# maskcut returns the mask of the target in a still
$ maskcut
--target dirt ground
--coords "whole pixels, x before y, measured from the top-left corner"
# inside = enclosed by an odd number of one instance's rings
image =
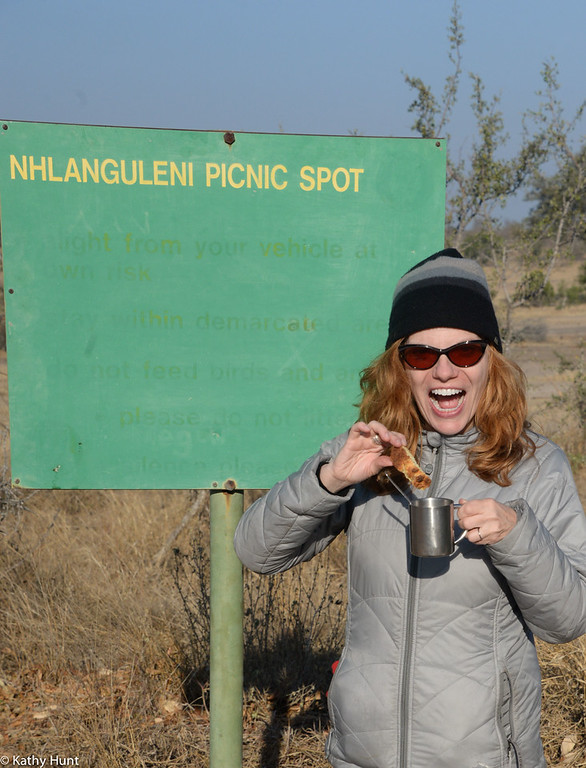
[[[538,340],[526,339],[513,345],[509,354],[523,369],[528,379],[528,391],[532,415],[541,414],[545,402],[560,391],[561,380],[558,369],[560,360],[559,355],[569,359],[577,360],[579,356],[578,344],[586,339],[586,305],[575,305],[559,309],[550,307],[536,308],[523,308],[518,310],[515,316],[518,327],[528,329],[530,337],[532,328],[536,335],[545,335]]]

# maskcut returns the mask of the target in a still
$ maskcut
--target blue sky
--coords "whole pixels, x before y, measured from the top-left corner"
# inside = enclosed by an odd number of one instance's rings
[[[404,79],[405,73],[423,78],[440,95],[446,75],[450,73],[447,36],[452,0],[184,0],[0,0],[0,49],[3,53],[0,86],[0,115],[1,119],[188,129],[342,135],[354,130],[365,135],[413,136],[408,108],[413,96]],[[535,93],[541,86],[540,71],[544,61],[554,59],[559,67],[562,100],[570,115],[586,95],[586,56],[584,46],[586,0],[460,0],[464,33],[464,87],[451,131],[453,150],[465,152],[475,133],[467,104],[469,71],[482,76],[488,96],[499,93],[512,148],[521,136],[521,112],[539,103]]]

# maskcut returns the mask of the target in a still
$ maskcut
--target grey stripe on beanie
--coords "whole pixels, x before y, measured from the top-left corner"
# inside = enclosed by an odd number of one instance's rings
[[[457,328],[475,333],[492,344],[497,350],[502,351],[502,346],[499,329],[486,277],[480,265],[471,259],[465,259],[456,249],[450,248],[434,254],[413,267],[399,280],[395,290],[389,324],[389,333],[386,345],[386,350],[396,341],[422,330],[439,327]]]

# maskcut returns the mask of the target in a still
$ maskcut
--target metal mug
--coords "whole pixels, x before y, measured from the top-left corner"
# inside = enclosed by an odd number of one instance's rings
[[[454,551],[454,545],[462,540],[466,536],[466,531],[455,541],[454,536],[454,510],[461,506],[450,499],[429,497],[410,501],[410,548],[413,555],[420,557],[439,557],[451,555]]]

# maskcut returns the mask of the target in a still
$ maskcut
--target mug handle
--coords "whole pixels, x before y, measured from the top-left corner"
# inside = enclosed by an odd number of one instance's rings
[[[457,544],[461,542],[466,536],[467,530],[465,530],[463,534],[454,541],[454,544]],[[462,505],[459,503],[454,503],[453,506],[454,510],[459,509]],[[457,521],[459,525],[459,521],[456,518],[455,521],[456,523]]]

